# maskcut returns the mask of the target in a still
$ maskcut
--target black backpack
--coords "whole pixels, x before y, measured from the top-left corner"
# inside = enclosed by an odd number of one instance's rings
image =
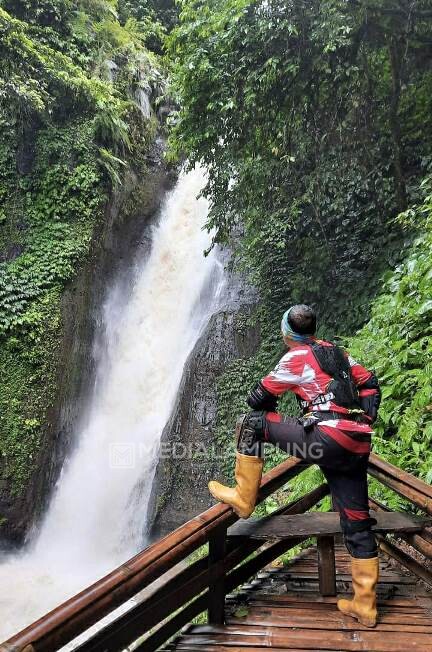
[[[311,348],[315,358],[320,368],[332,379],[327,386],[326,390],[326,394],[321,394],[312,401],[311,405],[315,405],[327,402],[329,399],[337,405],[349,409],[361,409],[359,394],[353,379],[350,365],[348,360],[341,348],[334,344],[330,346],[321,344],[317,342],[312,342]]]

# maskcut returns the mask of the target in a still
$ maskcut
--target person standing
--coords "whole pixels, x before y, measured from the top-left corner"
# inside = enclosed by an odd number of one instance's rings
[[[319,465],[328,483],[334,504],[339,513],[344,542],[350,555],[354,594],[353,600],[339,600],[337,606],[340,611],[355,618],[365,626],[374,627],[377,619],[376,586],[380,574],[376,540],[371,527],[377,522],[369,515],[367,477],[367,466],[371,447],[372,423],[376,420],[381,398],[381,394],[377,378],[337,345],[316,338],[316,313],[310,306],[298,303],[284,313],[281,323],[282,337],[288,350],[272,372],[259,381],[248,397],[247,402],[252,411],[240,419],[238,430],[235,477],[237,485],[232,489],[214,481],[209,482],[209,489],[214,498],[231,506],[240,518],[248,518],[254,510],[263,470],[263,446],[267,441],[289,454]],[[295,393],[303,411],[303,418],[284,417],[276,411],[278,398],[287,391]]]

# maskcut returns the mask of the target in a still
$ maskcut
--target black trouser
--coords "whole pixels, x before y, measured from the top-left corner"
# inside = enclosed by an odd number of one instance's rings
[[[376,522],[369,516],[367,477],[367,467],[369,454],[361,454],[353,453],[340,445],[316,426],[306,432],[302,424],[296,418],[282,417],[280,421],[274,421],[269,414],[266,420],[266,440],[289,454],[300,458],[310,463],[319,465],[328,483],[335,508],[339,511],[344,541],[350,555],[357,558],[371,558],[377,556],[377,544],[371,526]]]

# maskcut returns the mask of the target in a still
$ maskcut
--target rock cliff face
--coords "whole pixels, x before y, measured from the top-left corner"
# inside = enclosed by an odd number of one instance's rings
[[[74,443],[74,435],[78,430],[80,418],[85,413],[87,402],[91,394],[94,377],[93,340],[99,325],[99,311],[107,288],[113,278],[127,272],[138,246],[150,241],[149,227],[153,222],[165,193],[173,181],[162,162],[163,143],[159,140],[148,157],[148,170],[145,178],[138,178],[131,173],[125,181],[120,192],[115,193],[105,210],[105,218],[94,234],[91,254],[73,281],[65,290],[62,301],[62,326],[63,334],[57,372],[57,394],[55,403],[47,416],[47,422],[35,470],[24,494],[17,496],[11,494],[6,480],[0,480],[0,513],[4,518],[0,526],[0,540],[5,547],[10,543],[20,543],[37,523],[46,506],[52,488],[57,479],[66,455]]]
[[[244,328],[245,316],[251,312],[257,301],[257,295],[239,276],[227,273],[221,303],[222,307],[210,320],[205,330],[192,351],[186,364],[173,413],[163,433],[160,459],[157,467],[149,512],[148,525],[150,537],[156,537],[171,531],[210,506],[214,502],[207,489],[207,483],[214,476],[221,477],[221,458],[214,454],[214,441],[213,434],[217,413],[217,398],[216,381],[231,360],[252,355],[258,348],[260,338],[258,328]]]

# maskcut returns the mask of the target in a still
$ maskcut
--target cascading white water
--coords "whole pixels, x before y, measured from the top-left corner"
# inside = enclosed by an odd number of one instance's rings
[[[131,287],[118,286],[112,289],[104,308],[103,331],[96,348],[98,369],[96,389],[85,425],[79,434],[77,446],[63,472],[40,532],[33,545],[21,554],[5,559],[0,566],[0,640],[11,635],[136,553],[142,544],[150,492],[156,466],[160,437],[171,412],[186,359],[210,315],[215,310],[222,285],[222,267],[212,253],[206,259],[202,254],[209,244],[209,235],[202,229],[208,209],[206,200],[197,196],[204,182],[203,172],[198,169],[182,176],[165,203],[158,226],[154,229],[150,256],[145,263],[138,264]]]

